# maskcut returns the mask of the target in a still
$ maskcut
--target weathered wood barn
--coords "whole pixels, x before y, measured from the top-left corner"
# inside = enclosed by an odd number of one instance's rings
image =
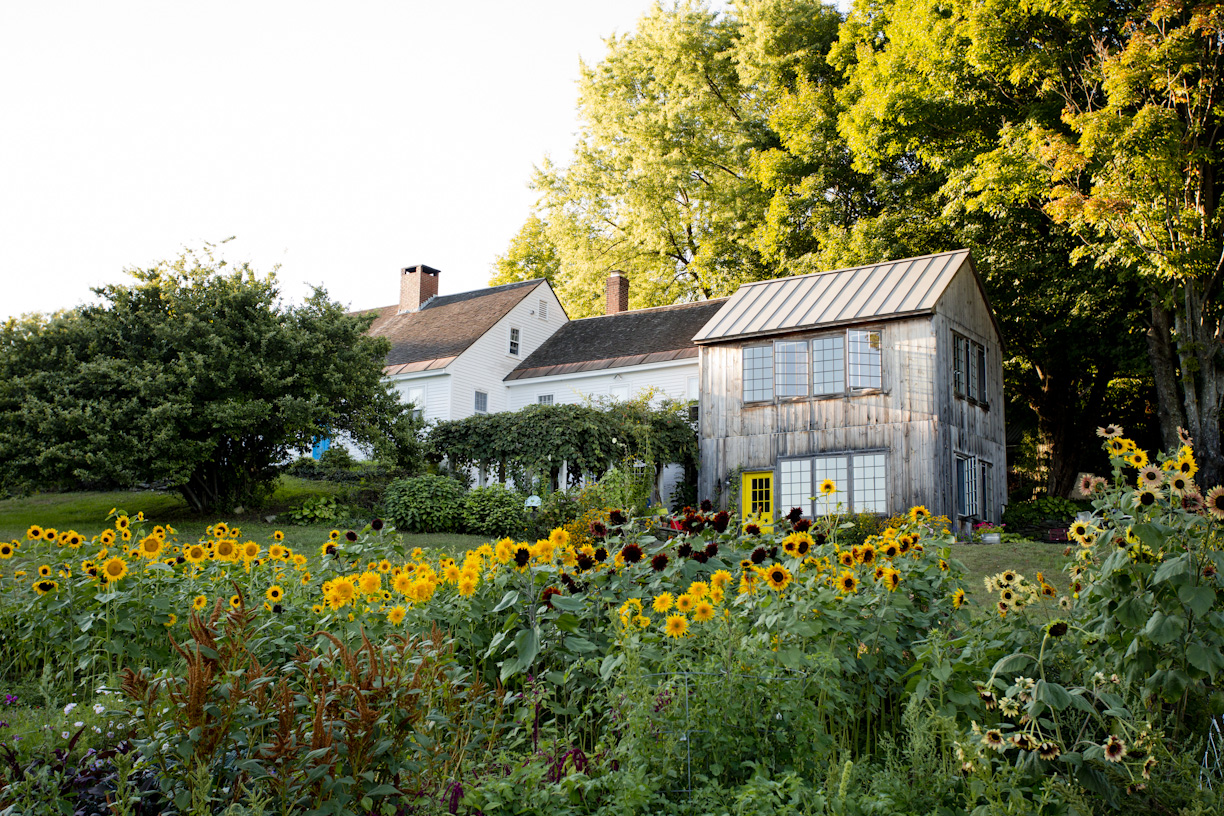
[[[694,338],[700,349],[700,496],[718,496],[723,507],[772,516],[798,506],[809,517],[834,510],[893,514],[920,504],[955,521],[962,530],[982,520],[997,522],[1006,498],[1004,423],[1000,331],[967,249],[939,254],[744,285]],[[838,492],[824,497],[818,486],[831,478]]]

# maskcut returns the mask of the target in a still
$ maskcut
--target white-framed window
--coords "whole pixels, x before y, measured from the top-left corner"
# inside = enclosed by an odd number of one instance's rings
[[[539,302],[539,307],[537,313],[540,320],[547,320],[548,312],[548,302],[542,298]]]
[[[779,341],[774,344],[773,354],[774,362],[774,392],[777,397],[807,397],[810,392],[808,377],[808,353],[809,347],[807,341]]]
[[[859,330],[848,330],[848,384],[851,389],[878,389],[882,387],[881,352],[881,336],[879,331]]]
[[[405,399],[413,405],[412,415],[415,419],[425,419],[426,393],[426,386],[422,385],[410,386],[404,391]]]
[[[812,392],[814,396],[837,394],[845,392],[845,344],[843,335],[837,334],[812,339],[812,360],[813,382]]]
[[[554,394],[540,394],[537,399],[537,403],[541,405],[554,405]]]
[[[985,459],[964,454],[955,454],[957,501],[957,515],[962,518],[991,519],[993,510],[991,498],[993,487],[993,464]]]
[[[952,336],[953,350],[953,382],[954,394],[960,396],[966,396],[968,384],[968,339],[954,332]]]
[[[881,332],[877,330],[852,329],[842,332],[826,334],[809,340],[779,340],[770,345],[749,346],[743,347],[743,402],[769,401],[775,398],[812,397],[827,397],[883,388]]]
[[[886,455],[882,450],[863,453],[851,453],[780,460],[778,466],[778,509],[782,514],[794,507],[801,508],[805,516],[813,517],[836,513],[859,512],[882,514],[887,513],[887,488]],[[821,485],[830,480],[835,488],[829,495],[822,492]]]
[[[488,412],[488,393],[481,391],[476,391],[474,401],[474,411],[477,413],[483,414]]]
[[[518,356],[520,352],[520,330],[517,328],[511,327],[509,331],[510,335],[509,340],[509,354],[513,356]]]
[[[761,346],[751,346],[743,348],[743,402],[773,400],[773,354],[774,350],[771,344]]]
[[[612,385],[609,392],[612,399],[617,402],[627,402],[629,399],[629,392],[630,390],[628,385]]]

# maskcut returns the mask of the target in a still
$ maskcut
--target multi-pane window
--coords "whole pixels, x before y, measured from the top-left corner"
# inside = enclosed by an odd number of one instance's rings
[[[520,342],[520,330],[517,328],[510,328],[509,354],[515,356],[519,356]]]
[[[771,345],[750,346],[743,348],[743,398],[745,402],[767,401],[779,398],[843,395],[850,392],[883,388],[881,342],[881,332],[872,330],[850,330],[843,333],[821,335],[811,340],[794,340],[776,341]]]
[[[845,391],[845,360],[844,337],[839,334],[812,339],[813,395],[838,394]]]
[[[881,350],[880,333],[876,331],[850,330],[848,334],[849,358],[849,388],[854,389],[878,389],[882,386],[881,365]]]
[[[786,397],[809,396],[808,376],[808,343],[804,341],[779,341],[774,344],[774,374],[775,384],[774,391],[777,397]]]
[[[488,409],[488,393],[481,391],[476,391],[475,393],[474,406],[475,413],[487,413]]]
[[[768,400],[773,399],[773,345],[744,347],[743,352],[743,386],[745,402]]]
[[[545,405],[550,405],[554,404],[554,394],[542,394],[538,396],[538,404]]]
[[[953,386],[955,395],[963,397],[983,403],[987,403],[986,351],[982,345],[954,332],[952,336],[953,350]]]
[[[881,453],[854,455],[852,469],[853,477],[852,492],[855,512],[862,512],[882,514],[887,510],[887,493],[885,455]]]
[[[863,453],[780,460],[779,465],[779,512],[785,512],[793,507],[801,508],[805,516],[819,516],[834,513],[861,512],[884,514],[887,509],[886,455],[882,452]],[[834,491],[826,494],[822,487],[831,481]]]
[[[783,460],[779,463],[779,501],[783,513],[794,507],[804,508],[805,515],[809,513],[812,494],[811,479],[811,467],[810,460],[803,459]]]
[[[955,456],[957,499],[957,512],[959,516],[991,520],[993,509],[991,499],[993,487],[993,469],[991,463],[979,458],[961,454]]]

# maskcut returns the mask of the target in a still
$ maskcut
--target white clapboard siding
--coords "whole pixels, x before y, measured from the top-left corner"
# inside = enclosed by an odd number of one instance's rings
[[[637,366],[628,366],[584,372],[512,380],[506,383],[509,396],[509,410],[519,410],[526,406],[538,403],[540,395],[552,395],[554,404],[579,404],[591,397],[606,398],[618,393],[625,393],[632,398],[653,387],[663,396],[679,400],[695,398],[698,373],[698,359],[694,357],[675,361]]]

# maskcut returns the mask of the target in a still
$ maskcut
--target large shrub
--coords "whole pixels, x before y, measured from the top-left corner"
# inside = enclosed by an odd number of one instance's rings
[[[521,535],[526,522],[524,506],[524,497],[510,490],[500,483],[494,483],[488,486],[472,489],[463,497],[463,528],[467,533],[493,538]]]
[[[417,533],[457,531],[461,523],[464,504],[463,488],[454,480],[440,475],[424,475],[395,481],[388,486],[384,499],[386,516],[401,530]]]

